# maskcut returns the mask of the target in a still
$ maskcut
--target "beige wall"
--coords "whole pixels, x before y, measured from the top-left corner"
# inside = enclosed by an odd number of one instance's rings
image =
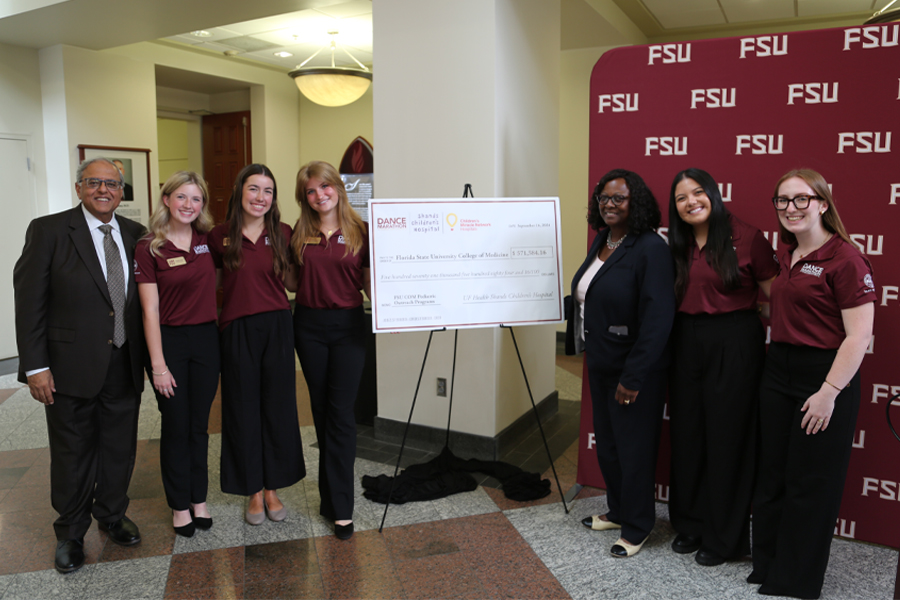
[[[559,3],[542,0],[463,0],[452,3],[425,3],[412,0],[382,0],[374,4],[375,64],[379,65],[374,100],[377,194],[381,198],[460,197],[464,183],[472,183],[476,197],[556,195],[558,183],[558,150]],[[498,329],[460,330],[452,429],[492,438],[531,407],[508,332]],[[379,416],[396,421],[406,421],[429,334],[378,335],[378,380]],[[453,357],[453,331],[435,334],[413,421],[438,428],[446,425],[448,401],[435,395],[435,378],[450,377]],[[535,398],[539,401],[555,390],[553,327],[517,327],[516,335]],[[410,47],[456,47],[454,55],[409,51]]]
[[[299,141],[296,133],[300,130],[298,104],[300,94],[292,80],[280,71],[235,60],[227,60],[212,54],[182,49],[166,43],[146,42],[106,50],[104,54],[124,56],[152,67],[156,64],[223,77],[247,83],[249,91],[219,98],[210,96],[210,107],[231,109],[244,106],[248,95],[252,119],[253,161],[265,163],[271,168],[282,188],[279,204],[284,222],[293,223],[299,215],[299,210],[293,201],[291,185],[299,164]]]
[[[47,210],[47,191],[42,108],[41,83],[39,68],[39,56],[36,50],[0,44],[0,107],[0,134],[10,134],[27,137],[29,153],[32,162],[32,185],[34,192],[35,214],[44,214]]]
[[[177,171],[185,170],[203,173],[200,124],[199,120],[190,120],[174,118],[157,118],[159,178],[161,183]]]

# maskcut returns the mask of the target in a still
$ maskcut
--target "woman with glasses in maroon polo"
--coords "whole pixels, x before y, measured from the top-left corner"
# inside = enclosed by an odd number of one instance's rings
[[[820,174],[807,168],[788,172],[777,183],[773,200],[780,226],[781,238],[788,246],[780,253],[781,270],[771,289],[771,342],[763,373],[760,395],[761,451],[757,483],[753,501],[753,570],[747,582],[761,584],[758,593],[806,598],[820,597],[835,523],[838,516],[860,400],[860,366],[872,335],[875,294],[871,265],[852,243],[839,217],[829,186]]]

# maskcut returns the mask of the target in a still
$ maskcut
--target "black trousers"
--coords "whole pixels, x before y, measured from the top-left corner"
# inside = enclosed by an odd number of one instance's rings
[[[661,369],[648,375],[634,403],[620,406],[614,398],[620,374],[603,374],[591,371],[589,375],[598,462],[606,485],[609,509],[608,518],[622,526],[622,538],[633,544],[639,544],[650,534],[655,523],[655,475],[662,417],[666,388],[666,371]]]
[[[157,392],[156,396],[162,419],[160,450],[160,462],[162,478],[168,505],[175,510],[188,510],[190,503],[198,504],[206,501],[208,486],[208,427],[210,408],[218,388],[220,359],[218,331],[215,321],[205,324],[178,326],[161,326],[162,347],[167,367],[175,381],[174,393],[169,399]]]
[[[679,533],[702,537],[702,548],[727,558],[744,556],[750,553],[749,523],[757,453],[759,385],[765,354],[765,333],[756,311],[742,311],[720,315],[690,315],[678,312],[673,329],[673,358],[670,368],[669,398],[671,443],[670,516],[674,528]]]
[[[297,353],[309,390],[312,412],[320,451],[319,472],[320,514],[332,520],[352,519],[354,503],[354,467],[356,448],[356,428],[354,408],[366,356],[366,334],[363,307],[345,310],[310,309],[297,305],[294,315],[294,334]]]
[[[91,515],[100,522],[111,523],[124,517],[129,503],[127,492],[134,466],[140,396],[136,394],[132,377],[128,342],[121,348],[113,350],[104,386],[95,398],[81,398],[54,393],[54,403],[45,407],[51,456],[51,505],[60,515],[53,525],[59,541],[83,538],[91,524]]]
[[[221,332],[222,362],[222,422],[221,484],[223,492],[248,496],[265,489],[278,489],[290,486],[301,480],[306,475],[296,403],[296,370],[293,352],[293,340],[290,311],[284,310],[257,314],[236,319]]]
[[[819,389],[832,365],[836,351],[772,343],[767,357],[760,392],[761,448],[758,480],[753,501],[753,571],[764,578],[760,593],[818,599],[820,595],[849,462],[860,399],[860,378],[857,372],[850,386],[839,394],[827,430],[809,436],[800,426],[804,414],[800,409],[808,397]]]

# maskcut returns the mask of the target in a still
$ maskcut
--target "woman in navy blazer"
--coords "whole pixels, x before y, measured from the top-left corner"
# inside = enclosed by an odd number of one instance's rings
[[[667,345],[675,311],[672,256],[665,242],[654,230],[660,226],[661,216],[655,197],[638,174],[624,170],[612,170],[601,178],[593,193],[587,223],[598,232],[585,261],[572,282],[573,309],[567,332],[567,352],[586,352],[598,461],[607,487],[608,513],[584,518],[583,525],[594,530],[622,529],[621,535],[609,552],[618,557],[629,557],[639,552],[655,523],[655,469],[666,386]]]

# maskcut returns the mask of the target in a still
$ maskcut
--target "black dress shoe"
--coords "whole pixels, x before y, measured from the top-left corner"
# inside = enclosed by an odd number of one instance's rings
[[[681,554],[687,554],[695,552],[700,548],[701,542],[701,537],[684,534],[678,534],[672,544],[671,547],[674,552]]]
[[[173,526],[174,530],[176,534],[184,537],[189,538],[193,536],[195,532],[196,527],[194,521],[182,526]]]
[[[199,517],[195,516],[193,509],[189,509],[193,522],[197,529],[204,530],[210,530],[213,524],[213,519],[210,517]]]
[[[99,528],[104,531],[108,532],[109,538],[115,543],[124,546],[131,546],[137,544],[141,541],[141,537],[137,525],[126,516],[111,524],[99,523]]]
[[[726,560],[725,558],[711,551],[700,549],[695,558],[695,561],[702,566],[717,566],[723,564]]]
[[[84,566],[85,558],[83,544],[83,539],[76,539],[72,540],[58,541],[55,557],[55,567],[57,571],[64,574],[73,572]]]
[[[346,525],[341,525],[335,524],[334,529],[335,536],[339,539],[343,540],[347,540],[351,538],[354,532],[354,526],[352,522]]]

